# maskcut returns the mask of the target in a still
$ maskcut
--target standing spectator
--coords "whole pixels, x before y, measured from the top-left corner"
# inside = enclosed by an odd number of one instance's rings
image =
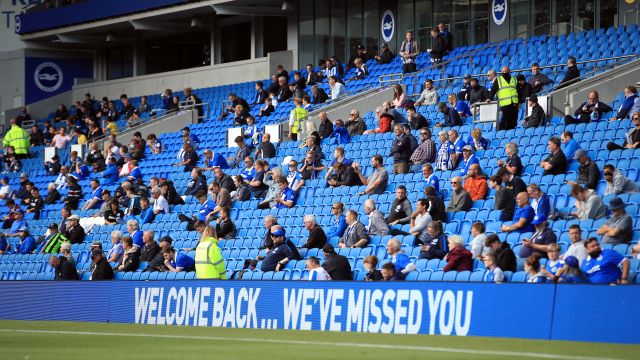
[[[553,136],[548,140],[548,147],[551,152],[547,158],[540,163],[540,167],[544,169],[543,175],[557,175],[566,173],[567,169],[567,159],[564,152],[561,149],[560,143],[561,141],[559,137]]]
[[[487,100],[489,101],[493,99],[495,95],[495,94],[490,93],[493,87],[497,82],[497,74],[495,70],[494,69],[490,69],[487,73],[487,80],[485,84],[485,87],[487,91]]]
[[[411,146],[409,138],[403,130],[402,126],[397,123],[394,127],[394,131],[396,138],[393,143],[389,156],[393,156],[394,161],[393,168],[394,174],[404,174],[408,173],[409,169],[408,161],[409,161],[411,154]]]
[[[473,105],[477,103],[483,103],[487,100],[488,94],[487,90],[484,86],[480,86],[477,78],[470,78],[469,88],[466,94],[466,98],[461,96],[463,93],[458,94],[459,98],[463,99],[468,101],[470,106],[472,107],[472,112],[475,112],[475,109],[473,109]]]
[[[602,250],[596,238],[590,238],[584,242],[589,256],[582,262],[581,267],[582,272],[585,273],[589,281],[594,284],[614,284],[616,283],[627,284],[630,267],[629,260],[615,250],[607,249]]]
[[[457,131],[451,128],[448,133],[448,137],[449,141],[448,145],[448,149],[451,159],[452,167],[457,168],[461,161],[463,157],[463,150],[466,144]]]
[[[603,102],[599,101],[599,93],[595,90],[591,90],[588,95],[588,100],[580,105],[575,111],[573,117],[569,115],[565,116],[565,124],[569,124],[588,123],[592,121],[599,121],[604,113],[607,113],[613,110],[610,106]]]
[[[384,219],[384,215],[378,210],[376,208],[375,202],[371,199],[367,199],[364,204],[364,208],[365,212],[368,216],[368,225],[366,226],[367,232],[369,236],[385,236],[389,233],[389,229]]]
[[[468,192],[472,200],[473,201],[482,200],[486,198],[488,191],[487,176],[481,172],[480,167],[477,163],[470,165],[464,185],[464,189]]]
[[[385,222],[389,225],[400,225],[409,224],[410,222],[412,211],[411,203],[407,197],[407,188],[403,185],[399,185],[396,189],[396,197],[392,203],[390,208],[389,213],[385,219]]]
[[[502,112],[502,118],[498,128],[501,130],[510,130],[515,128],[517,124],[518,114],[518,102],[517,83],[515,77],[510,75],[510,70],[508,66],[504,66],[502,69],[502,73],[493,84],[491,88],[489,97],[490,99],[497,95],[498,99],[498,103]]]
[[[613,142],[609,142],[607,145],[607,150],[611,151],[615,150],[634,149],[640,148],[640,112],[635,112],[632,117],[633,121],[634,127],[628,131],[625,135],[625,140],[623,144],[619,145]]]
[[[628,243],[631,241],[633,229],[633,220],[630,215],[626,213],[625,209],[626,205],[622,199],[617,197],[610,201],[609,207],[612,213],[610,218],[597,230],[597,234],[602,236],[602,242],[609,244],[617,244]]]
[[[368,178],[365,177],[359,164],[354,162],[352,166],[360,180],[362,184],[367,186],[361,195],[370,194],[383,194],[388,184],[389,176],[387,171],[383,163],[383,159],[381,155],[377,154],[372,157],[371,162],[374,170]]]
[[[445,54],[447,54],[454,50],[453,43],[453,38],[451,34],[445,24],[441,22],[438,26],[439,35],[444,38],[444,44]]]
[[[430,105],[434,105],[438,102],[439,96],[437,89],[433,85],[433,80],[427,79],[424,83],[424,89],[421,93],[419,99],[415,102],[415,106]],[[432,53],[433,55],[433,50]]]
[[[402,73],[411,73],[416,71],[416,59],[419,54],[419,47],[417,41],[414,40],[412,31],[407,31],[405,39],[400,46],[400,50],[399,54],[403,62]]]
[[[195,257],[195,268],[197,279],[218,279],[223,280],[227,279],[225,262],[219,247],[219,241],[213,226],[207,225],[204,229],[196,250]]]
[[[529,79],[528,81],[531,86],[532,90],[532,94],[536,94],[542,91],[544,86],[552,83],[552,80],[545,75],[540,72],[540,68],[538,63],[533,63],[531,66],[531,71],[533,75]]]
[[[617,112],[615,117],[611,118],[611,120],[620,120],[628,118],[636,112],[640,111],[640,99],[638,96],[637,89],[631,85],[624,88],[624,99]]]
[[[29,157],[30,139],[30,135],[23,129],[18,125],[16,119],[9,120],[10,128],[5,135],[2,144],[4,148],[8,148],[10,145],[15,151],[15,156],[19,159],[23,159]]]
[[[68,189],[67,193],[67,197],[65,199],[65,205],[69,207],[70,209],[74,210],[78,209],[79,202],[82,197],[82,189],[77,180],[74,176],[68,176],[66,179]]]
[[[519,74],[515,76],[517,81],[518,103],[519,105],[524,104],[527,100],[533,93],[533,90],[530,83],[527,82],[524,75]]]
[[[510,245],[507,241],[501,242],[499,237],[495,234],[489,234],[485,243],[485,246],[491,248],[496,257],[496,265],[504,271],[516,272],[517,262],[516,257]]]
[[[431,163],[436,160],[436,144],[432,141],[431,136],[432,136],[431,131],[425,127],[420,130],[420,137],[421,143],[412,154],[410,159],[412,163],[417,164],[422,164]]]
[[[440,102],[437,106],[438,112],[443,114],[444,118],[443,122],[438,122],[433,126],[438,127],[445,127],[462,126],[462,121],[458,112],[455,108],[449,108],[444,102]]]
[[[366,129],[366,125],[364,121],[360,116],[359,111],[353,108],[350,112],[350,116],[349,120],[345,124],[349,134],[352,137],[356,135],[362,135]]]
[[[323,247],[323,255],[325,260],[322,264],[322,266],[327,272],[330,276],[332,280],[338,280],[347,281],[352,280],[351,266],[348,260],[345,256],[336,254],[334,247],[330,244],[328,244]]]
[[[470,233],[472,237],[471,241],[469,242],[473,258],[481,258],[485,256],[491,252],[490,248],[485,246],[487,236],[485,233],[485,226],[483,222],[477,221],[472,224]]]
[[[381,49],[381,53],[380,54],[375,56],[374,58],[376,59],[377,63],[381,65],[390,63],[393,59],[394,58],[394,54],[390,51],[387,43],[383,43],[380,48]]]
[[[579,81],[580,81],[580,72],[578,68],[577,69],[577,64],[576,60],[573,56],[569,56],[567,63],[567,70],[564,77],[556,88],[556,90],[563,88]]]
[[[358,214],[353,210],[347,210],[345,218],[347,225],[347,227],[343,236],[338,243],[339,248],[364,248],[368,243],[370,239],[365,227],[358,219]]]
[[[438,31],[434,28],[430,31],[432,39],[432,46],[430,50],[430,54],[431,62],[435,64],[438,64],[442,62],[442,59],[445,53],[445,41],[444,37],[438,35]]]
[[[576,257],[581,263],[587,256],[587,251],[583,240],[582,239],[582,234],[580,226],[577,224],[573,224],[569,227],[568,231],[570,242],[571,242],[567,250],[563,255],[563,259],[567,260],[566,259],[571,256]]]
[[[498,267],[496,255],[492,251],[482,257],[486,269],[487,269],[483,278],[483,282],[490,283],[500,283],[504,281],[504,274],[501,268]]]
[[[535,212],[531,205],[529,205],[529,195],[525,192],[521,192],[516,197],[516,203],[517,207],[514,212],[513,221],[510,225],[502,225],[500,229],[504,232],[509,232],[516,231],[520,233],[531,232],[535,230],[534,226],[532,222],[536,216]]]
[[[593,219],[592,220],[603,218],[606,216],[607,210],[601,197],[597,194],[595,190],[584,188],[580,185],[574,184],[571,190],[571,196],[576,199],[576,211],[572,213],[573,216],[581,220]]]
[[[606,164],[603,169],[603,177],[606,182],[606,188],[604,194],[609,195],[613,194],[617,195],[625,193],[633,193],[639,191],[638,187],[633,181],[629,179],[625,176],[611,164]]]
[[[538,102],[538,99],[536,95],[531,95],[528,100],[528,105],[531,109],[531,115],[525,117],[522,124],[525,128],[535,128],[540,126],[544,126],[546,123],[546,115],[541,107]]]
[[[506,169],[510,173],[518,177],[522,175],[523,166],[520,158],[518,154],[519,152],[518,146],[515,142],[510,142],[505,145],[505,152],[507,156],[507,160],[498,160],[497,165]]]
[[[444,272],[453,271],[471,271],[473,268],[473,264],[472,253],[464,247],[464,240],[459,236],[450,236],[448,239],[448,247],[449,251],[445,258],[447,263],[443,269]]]
[[[549,244],[555,244],[557,241],[557,237],[553,231],[548,227],[548,223],[544,217],[535,219],[530,223],[535,226],[535,231],[530,238],[526,238],[522,240],[522,245],[519,252],[519,258],[527,258],[534,254],[546,258],[548,257],[547,252]]]
[[[461,177],[457,176],[451,179],[451,185],[452,189],[451,196],[447,210],[448,212],[452,212],[467,211],[471,209],[472,205],[472,200],[469,194],[462,186],[461,180],[462,181]]]
[[[289,117],[289,121],[288,136],[290,140],[297,141],[298,139],[298,134],[300,131],[300,127],[302,122],[308,118],[308,112],[302,106],[302,100],[299,98],[295,98],[293,102],[294,102],[294,109],[291,110]]]
[[[490,186],[494,191],[494,210],[501,210],[500,221],[512,221],[515,207],[515,198],[512,191],[502,186],[502,177],[498,175],[495,175],[490,178]]]
[[[322,249],[327,242],[327,238],[325,233],[321,226],[317,224],[315,215],[305,215],[303,221],[305,229],[309,230],[309,235],[304,245],[300,247],[309,249],[313,248]]]

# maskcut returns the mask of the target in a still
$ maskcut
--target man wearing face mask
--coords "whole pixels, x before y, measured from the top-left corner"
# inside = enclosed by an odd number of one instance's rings
[[[596,284],[614,284],[616,283],[627,284],[630,266],[629,260],[615,250],[607,249],[602,250],[596,238],[590,238],[583,243],[587,250],[588,255],[586,259],[582,262],[581,267],[582,272],[586,274],[590,282]]]
[[[508,130],[513,129],[517,126],[518,112],[518,103],[517,82],[515,76],[511,76],[509,67],[505,66],[502,69],[502,73],[491,86],[489,98],[490,99],[497,95],[499,105],[502,112],[502,119],[500,123],[500,130]]]

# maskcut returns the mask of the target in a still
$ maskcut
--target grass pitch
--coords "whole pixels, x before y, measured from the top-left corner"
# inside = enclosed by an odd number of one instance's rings
[[[516,339],[468,337],[453,337],[418,335],[394,335],[324,332],[209,328],[97,323],[63,322],[0,321],[0,359],[38,360],[75,359],[89,360],[140,359],[252,359],[372,359],[396,360],[413,359],[551,359],[572,360],[585,359],[639,359],[640,346],[612,344],[524,340]]]

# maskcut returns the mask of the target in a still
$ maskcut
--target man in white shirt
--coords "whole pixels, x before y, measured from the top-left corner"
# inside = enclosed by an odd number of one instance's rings
[[[60,172],[55,182],[56,188],[57,189],[59,190],[67,186],[67,182],[66,181],[68,174],[68,167],[63,165],[60,169]]]
[[[330,76],[329,79],[329,83],[331,91],[331,99],[334,100],[340,97],[347,95],[347,91],[344,85],[337,81],[337,77],[335,76]]]
[[[568,231],[571,244],[561,258],[565,259],[570,256],[576,257],[580,263],[587,258],[588,253],[583,241],[581,237],[581,229],[579,225],[574,224],[569,227],[569,231]]]
[[[309,271],[309,278],[308,276],[309,281],[320,281],[331,280],[330,276],[324,268],[320,266],[319,259],[313,256],[311,256],[306,259],[306,266]]]
[[[1,178],[0,179],[0,199],[4,199],[8,198],[11,193],[11,188],[9,184],[9,179],[6,175]]]
[[[157,186],[152,189],[152,198],[154,199],[153,208],[153,212],[155,215],[162,214],[169,214],[169,205],[167,201],[162,194],[161,188]]]

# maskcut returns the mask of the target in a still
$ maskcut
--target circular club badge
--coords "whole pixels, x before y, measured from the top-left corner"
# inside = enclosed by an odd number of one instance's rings
[[[35,69],[34,74],[34,81],[36,85],[41,91],[48,92],[54,92],[60,88],[63,82],[63,73],[61,68],[56,64],[52,62],[43,62]]]
[[[20,33],[21,29],[21,19],[20,15],[16,15],[15,18],[15,28],[14,26],[15,33]]]
[[[381,31],[384,42],[390,42],[393,36],[394,32],[395,24],[395,20],[393,14],[389,9],[383,13],[381,24]]]
[[[493,20],[496,25],[502,25],[506,19],[507,15],[507,0],[493,0],[492,5],[492,14]]]

